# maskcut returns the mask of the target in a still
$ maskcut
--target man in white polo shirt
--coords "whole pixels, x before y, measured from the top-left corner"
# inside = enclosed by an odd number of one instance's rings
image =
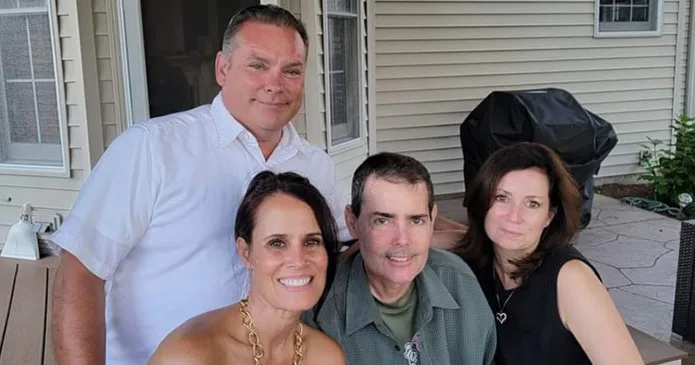
[[[129,128],[113,141],[88,178],[63,226],[52,238],[62,249],[62,261],[55,280],[53,302],[54,345],[58,363],[76,365],[143,365],[165,335],[190,317],[240,300],[247,293],[248,275],[235,250],[233,226],[238,205],[251,179],[262,170],[293,171],[308,177],[331,203],[344,240],[349,239],[342,212],[345,205],[334,191],[333,165],[328,155],[301,138],[290,123],[302,104],[308,39],[304,26],[290,13],[276,6],[256,6],[243,10],[232,19],[224,35],[223,47],[216,60],[216,78],[221,90],[212,104],[150,120]]]

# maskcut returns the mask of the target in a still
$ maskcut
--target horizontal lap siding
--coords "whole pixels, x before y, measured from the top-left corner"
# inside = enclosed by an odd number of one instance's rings
[[[671,117],[683,111],[687,46],[687,11],[679,12],[679,0],[665,0],[663,34],[659,37],[597,39],[593,37],[594,1],[428,1],[406,0],[392,1],[376,0],[376,98],[377,150],[404,153],[418,158],[425,163],[432,173],[437,194],[459,193],[463,191],[463,164],[459,136],[459,126],[469,112],[491,91],[551,87],[566,88],[587,108],[612,122],[619,136],[619,144],[604,162],[599,176],[615,176],[639,172],[637,153],[648,137],[669,139]]]
[[[115,37],[118,37],[114,23],[117,16],[113,13],[115,6],[109,6],[106,0],[92,0],[94,33],[97,62],[98,83],[101,114],[103,129],[104,146],[107,147],[122,130],[123,124],[121,108],[123,107],[120,97],[120,82],[118,72],[120,65],[118,61],[118,55],[115,51]]]
[[[336,178],[337,188],[346,198],[350,196],[352,177],[355,170],[368,156],[368,145],[365,140],[365,143],[347,151],[332,155],[336,168]],[[367,14],[366,1],[359,1],[359,5],[362,10],[362,16],[359,23],[363,37],[360,40],[360,54],[362,69],[360,73],[361,82],[364,87],[360,93],[360,98],[362,99],[363,109],[362,119],[366,124],[364,131],[367,133],[370,121],[368,113],[369,108],[367,95],[368,91],[367,74],[368,63],[367,65],[368,53],[367,46],[368,42],[367,38],[369,30],[366,15]],[[326,99],[327,104],[330,99]]]
[[[78,46],[79,42],[75,14],[71,12],[68,0],[57,0],[57,18],[59,45],[59,54],[57,58],[62,62],[65,93],[65,103],[68,131],[70,168],[71,173],[69,178],[0,174],[0,247],[5,242],[10,226],[18,220],[21,206],[27,201],[35,208],[34,217],[43,220],[44,217],[50,217],[56,213],[65,214],[70,208],[78,192],[87,172],[84,150],[86,146],[81,130],[84,126],[84,121],[76,117],[84,107],[78,96],[79,92],[76,88],[76,83],[81,76],[80,70],[77,69]]]
[[[306,115],[305,104],[303,103],[299,111],[293,121],[294,126],[298,132],[303,138],[307,138],[306,125]],[[294,14],[297,18],[301,19],[302,15],[301,0],[279,0],[278,5],[288,10]],[[307,88],[310,85],[306,85]]]

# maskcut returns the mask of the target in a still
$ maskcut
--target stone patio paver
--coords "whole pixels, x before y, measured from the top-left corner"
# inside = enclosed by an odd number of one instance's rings
[[[596,246],[604,244],[611,242],[615,242],[618,238],[619,234],[610,231],[602,227],[594,227],[590,228],[588,227],[578,236],[577,240],[576,245],[587,246]]]
[[[600,262],[618,268],[653,267],[661,256],[670,251],[669,249],[665,248],[663,243],[623,236],[612,242],[607,243],[592,247],[584,247],[580,245],[576,246],[586,257],[592,261]]]
[[[656,338],[668,342],[671,337],[672,305],[631,293],[618,288],[619,289],[610,289],[610,293],[620,313],[628,324],[647,333]]]
[[[576,247],[597,267],[617,307],[626,323],[664,341],[670,341],[677,266],[680,225],[679,221],[623,203],[616,199],[596,195],[594,199],[594,213],[593,220],[597,220],[597,229],[590,226],[579,234]],[[612,237],[611,233],[617,235],[615,239],[605,243],[592,243],[592,239],[599,241]]]
[[[638,284],[634,285],[626,285],[619,288],[627,292],[651,299],[656,300],[669,304],[673,305],[674,301],[675,291],[675,287],[670,285],[647,285]]]
[[[609,231],[628,237],[633,237],[642,239],[646,239],[662,243],[667,242],[679,237],[680,229],[680,223],[674,219],[666,218],[664,219],[652,220],[632,223],[622,224],[605,227]]]
[[[671,285],[675,287],[678,256],[677,252],[672,251],[665,254],[657,260],[656,264],[652,267],[646,268],[632,268],[620,269],[634,284],[657,285]]]
[[[612,288],[623,287],[631,285],[632,283],[621,271],[612,266],[600,263],[601,262],[591,262],[595,267],[599,273],[604,284],[608,288]]]

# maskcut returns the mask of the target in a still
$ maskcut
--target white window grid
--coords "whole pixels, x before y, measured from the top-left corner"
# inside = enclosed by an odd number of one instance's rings
[[[28,144],[22,143],[16,144],[14,151],[19,151],[21,155],[32,155],[43,164],[53,165],[57,163],[64,164],[64,158],[61,146],[65,142],[62,137],[63,133],[62,116],[60,104],[58,79],[60,70],[56,67],[56,52],[54,30],[48,1],[44,1],[43,6],[22,6],[20,0],[16,0],[16,8],[0,8],[0,18],[12,16],[24,16],[24,23],[26,28],[29,63],[29,77],[6,78],[2,64],[2,57],[0,57],[0,98],[4,106],[4,119],[8,125],[0,125],[0,132],[5,135],[0,142],[0,166],[6,162],[7,149],[11,142],[9,126],[8,96],[6,90],[6,85],[15,84],[32,84],[33,102],[37,140],[36,144]],[[53,78],[44,78],[36,77],[31,32],[28,15],[47,14],[49,19],[49,30],[53,69]],[[60,141],[58,146],[46,144],[42,133],[41,116],[38,99],[37,83],[53,83],[55,88],[58,116],[58,130]]]
[[[327,114],[326,128],[328,149],[334,152],[340,151],[344,148],[348,148],[356,142],[361,142],[364,136],[362,116],[362,92],[363,88],[361,75],[362,65],[362,58],[359,53],[361,49],[363,35],[361,31],[362,27],[361,11],[362,1],[358,0],[326,0],[323,2],[324,16],[324,56],[326,71],[324,80],[326,85],[327,95],[326,106]],[[354,38],[357,43],[355,48],[359,54],[352,55],[357,66],[357,89],[356,96],[359,107],[350,114],[358,116],[354,121],[358,124],[354,127],[347,124],[333,125],[331,106],[332,102],[330,97],[334,91],[330,83],[331,77],[345,72],[344,70],[333,70],[331,66],[331,57],[329,44],[331,36],[329,33],[329,19],[351,19],[356,24]],[[351,128],[356,128],[356,136],[352,136]],[[347,95],[345,102],[348,102]]]
[[[662,29],[663,0],[595,0],[595,24],[594,37],[633,37],[660,36]]]

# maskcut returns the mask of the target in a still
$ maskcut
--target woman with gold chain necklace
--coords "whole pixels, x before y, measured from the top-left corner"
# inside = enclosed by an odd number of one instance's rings
[[[238,303],[202,314],[185,322],[166,337],[150,359],[148,365],[238,365],[288,365],[345,364],[344,353],[338,344],[323,333],[301,323],[300,313],[317,305],[325,294],[326,279],[334,270],[338,243],[336,223],[324,198],[306,179],[294,173],[275,174],[264,170],[252,180],[239,208],[235,225],[236,247],[250,271],[250,287],[248,297]]]

